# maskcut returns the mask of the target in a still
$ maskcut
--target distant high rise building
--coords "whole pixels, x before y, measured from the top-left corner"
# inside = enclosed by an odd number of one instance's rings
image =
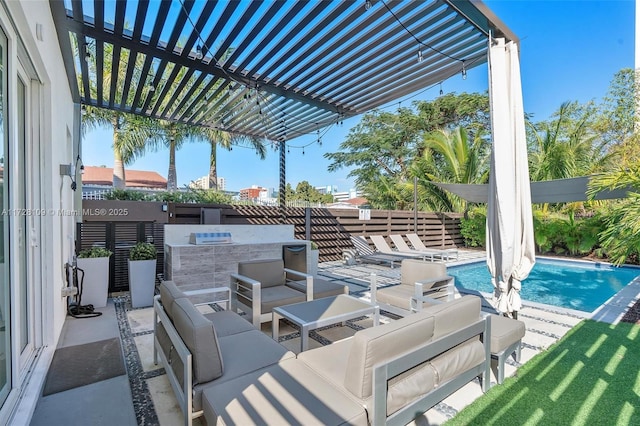
[[[192,188],[209,189],[209,177],[210,176],[206,175],[195,180],[190,183],[188,187]],[[224,177],[218,177],[217,180],[218,187],[217,190],[220,191],[224,191],[226,188],[226,181]]]
[[[256,200],[262,197],[263,199],[265,194],[266,196],[267,189],[260,187],[256,185],[253,185],[249,188],[245,188],[240,190],[240,200]]]
[[[338,189],[337,186],[327,185],[329,186],[319,186],[314,188],[321,194],[333,194],[337,193]]]

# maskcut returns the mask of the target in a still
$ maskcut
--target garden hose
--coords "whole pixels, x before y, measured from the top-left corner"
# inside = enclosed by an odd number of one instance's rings
[[[85,305],[81,305],[81,300],[83,288],[84,277],[85,273],[84,270],[75,266],[71,265],[73,285],[78,288],[78,292],[75,298],[75,302],[70,302],[68,305],[68,314],[75,318],[91,318],[101,316],[103,312],[96,312],[92,304]],[[67,284],[70,285],[69,274],[69,268],[67,268]],[[79,282],[78,280],[78,271],[82,273]]]

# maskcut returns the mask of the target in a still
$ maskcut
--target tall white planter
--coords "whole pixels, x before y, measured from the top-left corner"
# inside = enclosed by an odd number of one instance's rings
[[[82,292],[80,302],[81,305],[92,305],[96,308],[106,307],[107,302],[109,278],[109,257],[102,257],[98,258],[77,258],[77,268],[84,270],[84,277],[81,284],[82,273],[78,271],[78,286],[82,285]]]
[[[155,288],[156,258],[149,260],[138,260],[136,261],[128,260],[129,285],[132,307],[136,308],[152,306]]]

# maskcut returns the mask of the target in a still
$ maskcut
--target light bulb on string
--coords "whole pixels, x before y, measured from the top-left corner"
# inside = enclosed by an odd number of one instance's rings
[[[441,97],[444,93],[443,89],[442,88],[442,82],[440,82],[440,87],[439,94]]]
[[[462,79],[465,80],[467,79],[467,73],[465,65],[465,61],[463,59],[462,64]]]
[[[421,48],[419,48],[418,51],[418,63],[421,63],[423,60],[423,54]]]
[[[365,10],[370,10],[372,6],[371,0],[366,0],[365,3]]]
[[[196,59],[201,60],[203,56],[202,49],[202,47],[199,43],[196,48]]]

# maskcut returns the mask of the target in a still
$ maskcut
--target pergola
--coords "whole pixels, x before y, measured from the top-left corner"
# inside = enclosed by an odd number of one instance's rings
[[[280,142],[281,189],[284,193],[284,166],[286,141],[371,110],[447,79],[486,62],[489,35],[517,42],[517,37],[479,0],[427,0],[203,1],[183,0],[157,1],[51,0],[50,4],[74,100],[79,103],[166,120],[210,127]]]

